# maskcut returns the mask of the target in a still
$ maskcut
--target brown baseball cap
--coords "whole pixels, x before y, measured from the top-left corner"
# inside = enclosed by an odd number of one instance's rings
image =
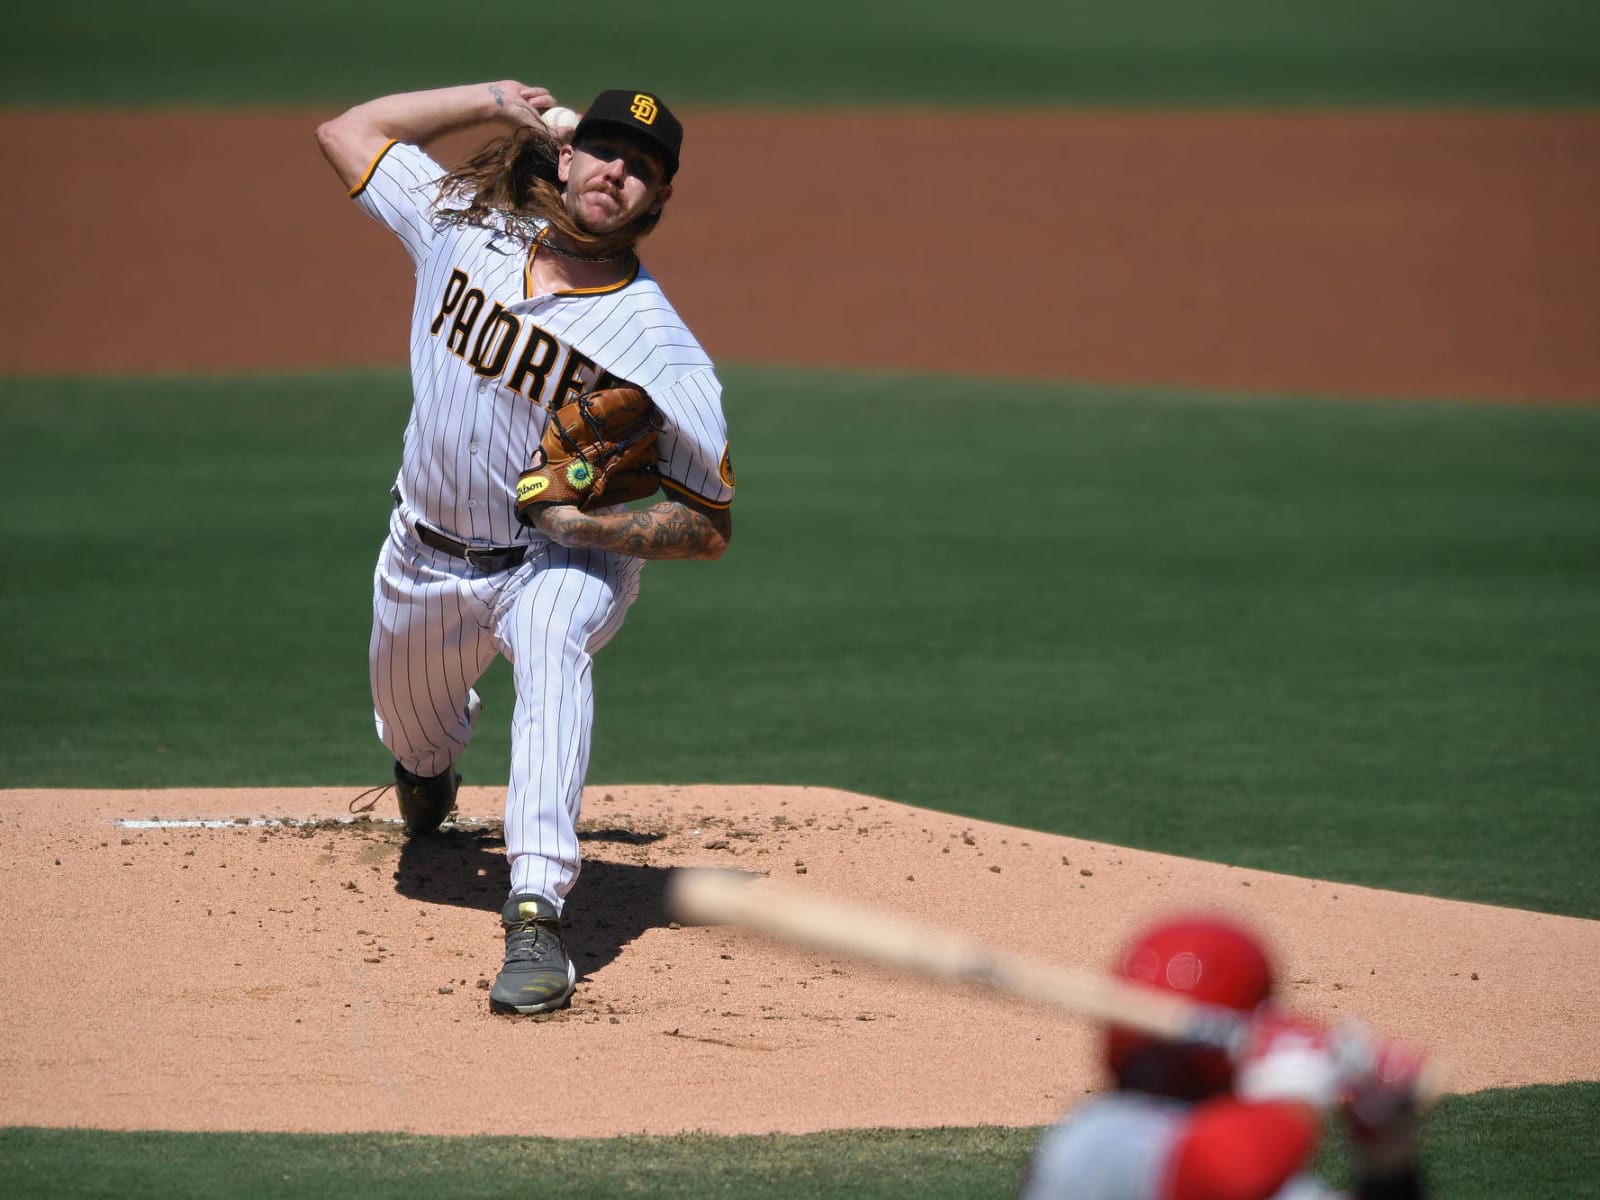
[[[643,139],[661,153],[665,166],[665,178],[670,180],[678,168],[683,135],[681,124],[655,93],[625,89],[614,89],[601,92],[585,111],[571,137],[574,145],[591,129],[602,126],[624,129]]]

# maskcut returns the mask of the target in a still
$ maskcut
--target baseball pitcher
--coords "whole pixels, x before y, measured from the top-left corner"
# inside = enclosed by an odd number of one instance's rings
[[[480,707],[474,685],[498,653],[512,664],[516,693],[505,823],[511,892],[501,912],[507,950],[489,1001],[494,1012],[533,1014],[569,1004],[576,974],[561,937],[563,903],[581,868],[577,825],[589,755],[593,710],[591,658],[618,630],[637,593],[644,559],[717,559],[729,544],[734,483],[719,383],[713,365],[638,258],[637,243],[656,226],[672,194],[684,136],[680,122],[653,91],[602,91],[573,127],[541,119],[557,102],[545,88],[507,81],[387,96],[356,106],[317,129],[320,148],[361,209],[397,236],[416,272],[409,345],[413,393],[388,531],[376,566],[369,664],[377,733],[393,756],[397,798],[408,835],[428,835],[450,815],[461,778],[453,765],[470,740]],[[427,152],[439,137],[478,126],[499,135],[450,171]]]

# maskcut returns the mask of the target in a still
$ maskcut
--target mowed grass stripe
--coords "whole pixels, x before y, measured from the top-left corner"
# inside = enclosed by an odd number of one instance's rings
[[[108,0],[66,0],[17,8],[0,52],[0,103],[15,105],[154,105],[347,104],[388,92],[506,77],[546,85],[575,107],[612,82],[656,89],[676,106],[727,105],[1073,104],[1194,105],[1582,105],[1600,101],[1600,14],[1585,0],[1524,0],[1514,7],[1491,0],[1345,0],[1344,4],[1222,0],[1200,7],[1177,0],[1128,0],[1118,5],[997,0],[974,22],[970,6],[950,0],[882,0],[873,4],[820,0],[802,7],[685,0],[671,5],[625,0],[564,15],[563,32],[577,44],[605,46],[605,80],[579,55],[531,63],[527,50],[548,37],[548,17],[536,9],[506,9],[490,23],[466,20],[442,38],[439,8],[419,0],[391,0],[381,8],[284,0],[271,6],[154,0],[133,7]]]
[[[0,1173],[19,1194],[40,1199],[115,1195],[119,1200],[174,1200],[223,1196],[256,1199],[360,1196],[372,1200],[426,1195],[471,1200],[539,1187],[573,1199],[715,1197],[768,1200],[804,1195],[822,1200],[993,1200],[1012,1196],[1039,1130],[991,1128],[851,1131],[800,1136],[624,1138],[605,1140],[414,1137],[372,1134],[348,1136],[140,1133],[23,1129],[0,1129]],[[1600,1160],[1591,1131],[1600,1116],[1600,1084],[1489,1091],[1445,1099],[1424,1124],[1424,1156],[1430,1193],[1458,1200],[1501,1200],[1506,1196],[1594,1197]],[[1320,1158],[1319,1168],[1331,1181],[1347,1183],[1347,1161],[1334,1137]]]
[[[834,786],[1016,825],[1278,871],[1585,916],[1600,912],[1595,875],[1600,695],[1599,411],[1249,398],[936,378],[736,368],[725,371],[740,487],[734,548],[719,564],[652,564],[640,604],[598,665],[599,715],[591,782],[764,782]],[[0,529],[20,564],[0,586],[6,628],[3,766],[12,786],[366,785],[386,778],[388,762],[371,731],[365,664],[371,573],[409,401],[400,372],[261,378],[0,383],[0,434],[15,452]],[[504,781],[510,701],[507,671],[487,678],[488,720],[460,766],[474,784]]]

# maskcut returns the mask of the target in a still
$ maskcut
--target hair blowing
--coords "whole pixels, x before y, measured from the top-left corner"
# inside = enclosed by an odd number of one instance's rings
[[[561,143],[545,129],[525,126],[489,142],[442,178],[438,202],[465,201],[465,208],[440,210],[438,219],[447,223],[498,226],[505,216],[542,218],[561,239],[562,243],[578,253],[600,256],[620,253],[648,234],[659,221],[659,212],[646,213],[630,225],[606,237],[597,238],[580,231],[565,208],[564,187],[557,172]]]

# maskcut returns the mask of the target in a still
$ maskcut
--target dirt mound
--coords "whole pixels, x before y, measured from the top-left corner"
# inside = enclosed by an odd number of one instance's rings
[[[675,928],[662,899],[673,866],[727,865],[939,924],[1009,950],[1099,970],[1135,922],[1175,906],[1224,906],[1257,923],[1273,939],[1291,1000],[1315,1016],[1358,1015],[1447,1059],[1454,1091],[1600,1077],[1600,1050],[1587,1034],[1600,975],[1600,923],[1296,879],[1018,830],[827,789],[633,786],[590,789],[582,830],[586,868],[569,902],[569,943],[583,979],[571,1010],[538,1019],[491,1017],[485,992],[502,950],[497,917],[506,881],[497,789],[465,788],[460,822],[442,837],[407,842],[386,799],[371,820],[349,820],[349,790],[8,791],[0,807],[8,857],[0,881],[13,947],[0,991],[0,1125],[590,1136],[699,1130],[744,1133],[849,1127],[1043,1123],[1097,1084],[1094,1028],[1066,1014],[898,977],[714,928]]]

